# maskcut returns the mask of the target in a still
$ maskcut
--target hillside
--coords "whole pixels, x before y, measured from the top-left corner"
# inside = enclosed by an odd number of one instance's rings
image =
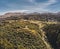
[[[6,18],[1,18],[4,19],[0,21],[0,49],[60,49],[60,22],[59,21],[55,21],[53,18],[54,21],[50,20],[52,21],[47,20],[49,21],[45,20],[47,21],[44,20],[43,22],[43,20],[40,16],[41,19],[38,19],[39,17],[37,15],[39,14],[34,14],[33,17],[31,15],[33,14],[30,15],[29,13],[28,15],[24,14],[23,16],[23,14],[20,16],[16,16],[19,14],[15,14],[17,15],[15,16],[16,15],[12,16],[11,15],[9,12],[10,16],[11,17],[6,16]],[[31,17],[32,19],[29,18]],[[37,19],[35,19],[36,17]]]
[[[29,21],[25,21],[17,20],[16,21],[12,20],[6,20],[8,21],[4,21],[3,23],[0,23],[0,39],[1,37],[0,42],[0,49],[47,49],[47,48],[43,40],[42,41],[42,37],[40,36],[43,36],[39,34],[41,34],[41,30],[40,32],[39,27],[37,24],[31,23]]]

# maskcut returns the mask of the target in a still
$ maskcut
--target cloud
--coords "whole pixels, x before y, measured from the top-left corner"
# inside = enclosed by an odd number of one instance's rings
[[[36,1],[34,0],[28,0],[29,2],[34,3]]]
[[[40,7],[45,8],[51,5],[56,3],[58,1],[56,0],[48,0],[48,1],[40,3],[37,3],[36,6]]]
[[[48,6],[56,3],[58,1],[56,0],[49,0],[45,3],[43,4],[46,6]]]
[[[0,15],[4,15],[6,13],[10,13],[19,12],[24,13],[22,12],[27,12],[29,10],[12,10],[12,11],[0,12]]]
[[[28,12],[26,13],[31,12],[51,12],[51,11],[48,7],[51,5],[56,3],[58,1],[56,0],[48,0],[44,2],[38,2],[40,3],[36,2],[36,0],[25,0],[23,1],[28,1],[26,2],[33,4],[31,5],[30,5],[26,3],[27,4],[24,3],[23,5],[19,3],[13,2],[15,3],[9,3],[5,5],[8,6],[8,11],[0,13],[3,14],[7,12]],[[9,11],[9,9],[10,9],[10,10]]]
[[[30,10],[30,12],[51,12],[51,10],[47,8],[49,7],[49,6],[56,3],[58,1],[56,0],[49,0],[45,2],[40,3],[42,2],[39,3],[35,2],[34,1],[35,5],[30,6],[26,6],[26,9]]]
[[[13,11],[6,11],[9,12],[27,12],[29,10],[15,10]]]

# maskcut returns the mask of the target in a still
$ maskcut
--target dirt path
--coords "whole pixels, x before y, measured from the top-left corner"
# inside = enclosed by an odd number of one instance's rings
[[[30,21],[30,23],[34,23],[40,26],[39,27],[39,28],[42,33],[42,38],[41,38],[45,44],[47,48],[48,49],[52,49],[52,48],[46,39],[47,39],[47,38],[44,31],[41,29],[41,24],[38,20],[37,22],[35,21]],[[40,34],[39,35],[40,37]]]

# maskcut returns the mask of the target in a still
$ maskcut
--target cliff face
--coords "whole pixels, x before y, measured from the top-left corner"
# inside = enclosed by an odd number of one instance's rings
[[[44,27],[44,30],[46,33],[47,38],[50,43],[54,49],[60,49],[60,43],[59,45],[60,41],[59,42],[60,38],[60,24],[51,24],[49,25]]]

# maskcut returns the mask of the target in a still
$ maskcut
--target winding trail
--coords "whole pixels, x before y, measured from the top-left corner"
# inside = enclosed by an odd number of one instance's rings
[[[34,23],[40,26],[39,27],[39,28],[42,33],[42,38],[40,34],[39,35],[45,44],[47,48],[48,49],[52,49],[52,48],[46,39],[47,39],[47,38],[44,31],[40,28],[42,28],[41,22],[37,21],[29,21],[30,23]]]

